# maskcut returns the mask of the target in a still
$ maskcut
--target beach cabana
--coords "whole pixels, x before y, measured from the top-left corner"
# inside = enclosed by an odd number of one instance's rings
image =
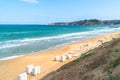
[[[66,56],[64,55],[61,56],[61,60],[63,63],[66,59]]]
[[[33,76],[37,76],[38,74],[38,69],[39,68],[35,67],[34,66],[32,74]]]
[[[32,73],[34,66],[35,65],[30,65],[26,67],[26,73],[28,74]]]
[[[54,59],[55,61],[59,61],[60,59],[60,57],[59,56],[55,56]]]
[[[18,80],[27,80],[27,73],[23,72],[25,73],[22,73],[18,75]]]
[[[37,70],[37,74],[40,74],[41,70],[41,67],[40,66],[36,66]]]
[[[68,59],[72,58],[72,54],[68,54],[67,56],[67,60]]]

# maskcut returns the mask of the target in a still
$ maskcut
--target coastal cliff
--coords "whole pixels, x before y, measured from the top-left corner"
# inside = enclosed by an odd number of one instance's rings
[[[42,80],[120,80],[120,70],[119,72],[120,68],[120,39],[113,39],[112,41],[105,43],[104,43],[100,46],[88,52],[80,58],[77,59],[63,66],[59,69],[56,71],[49,74],[45,76]]]
[[[48,25],[119,25],[120,24],[120,20],[105,20],[101,21],[103,20],[93,19],[89,19],[91,20],[83,20],[71,22],[64,22],[52,23]]]

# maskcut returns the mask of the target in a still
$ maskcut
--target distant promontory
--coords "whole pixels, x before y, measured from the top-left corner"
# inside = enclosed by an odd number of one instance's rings
[[[120,24],[120,20],[101,20],[95,19],[92,19],[88,20],[83,20],[71,22],[62,22],[52,23],[48,25],[119,25]]]

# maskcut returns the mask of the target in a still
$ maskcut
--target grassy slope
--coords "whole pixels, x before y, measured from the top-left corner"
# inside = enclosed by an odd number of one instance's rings
[[[88,52],[80,58],[63,66],[58,70],[55,72],[53,72],[45,76],[42,80],[120,80],[120,39],[113,39],[115,40],[105,43],[97,48]]]

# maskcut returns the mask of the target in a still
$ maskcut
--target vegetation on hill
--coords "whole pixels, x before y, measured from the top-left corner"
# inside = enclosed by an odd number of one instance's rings
[[[92,50],[83,55],[82,56],[82,57],[75,60],[63,66],[59,69],[56,71],[49,74],[45,76],[42,80],[120,80],[120,39],[113,39],[112,41],[105,43],[100,46],[99,47]]]
[[[105,21],[94,19],[90,19],[92,20],[83,20],[72,22],[63,22],[53,23],[50,25],[116,25],[120,24],[120,20],[103,20]]]

